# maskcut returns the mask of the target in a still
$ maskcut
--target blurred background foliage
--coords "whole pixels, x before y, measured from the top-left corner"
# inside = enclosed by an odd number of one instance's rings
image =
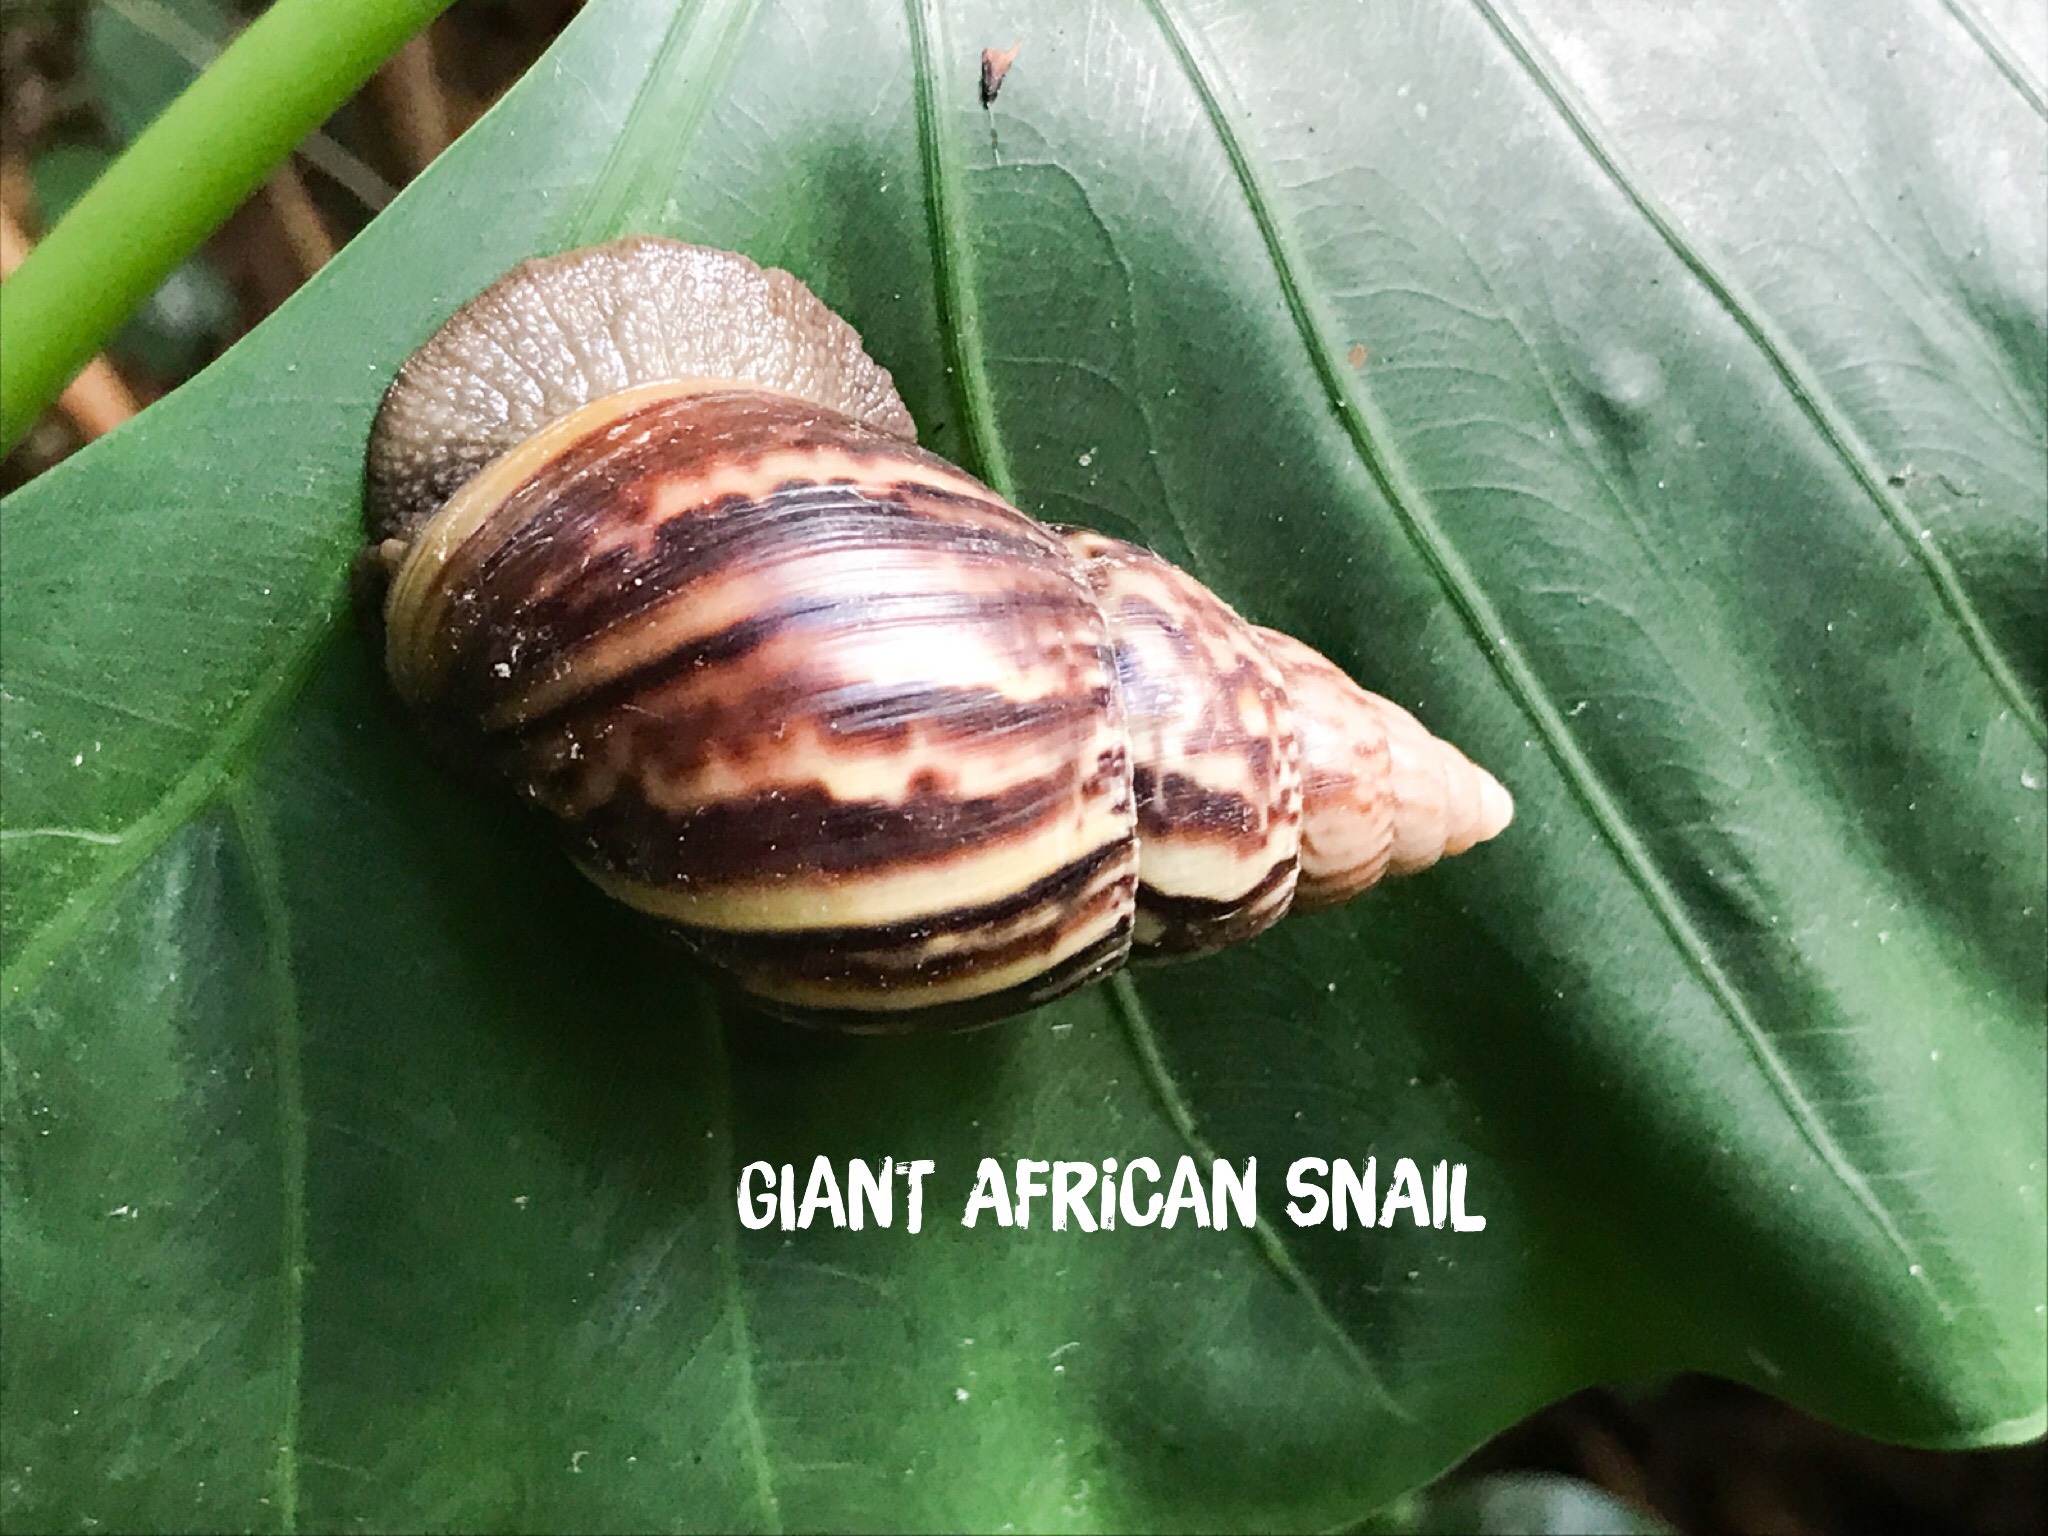
[[[192,375],[285,300],[523,73],[579,8],[576,0],[465,0],[391,62],[361,96],[333,118],[196,257],[179,269],[120,334],[104,361],[9,454],[0,473],[0,492],[12,490]],[[10,272],[26,246],[58,219],[111,161],[264,5],[251,0],[7,0],[0,12],[0,205],[6,215]]]

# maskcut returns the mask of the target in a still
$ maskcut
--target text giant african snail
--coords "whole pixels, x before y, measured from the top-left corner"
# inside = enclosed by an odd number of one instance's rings
[[[523,264],[469,303],[405,364],[382,404],[368,448],[366,516],[392,684],[435,739],[560,820],[576,863],[606,892],[669,923],[777,1012],[861,1029],[980,1022],[1045,1002],[1139,957],[1195,956],[1255,935],[1293,907],[1327,906],[1497,834],[1511,819],[1512,800],[1490,775],[1297,640],[1248,624],[1192,577],[1133,544],[1036,522],[955,467],[915,447],[909,413],[853,331],[792,277],[733,254],[644,236]]]

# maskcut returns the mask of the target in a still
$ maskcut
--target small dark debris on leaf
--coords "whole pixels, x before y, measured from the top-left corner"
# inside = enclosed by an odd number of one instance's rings
[[[981,58],[980,100],[984,110],[990,108],[995,101],[1007,74],[1019,51],[1020,45],[1013,45],[1007,49],[984,48]]]

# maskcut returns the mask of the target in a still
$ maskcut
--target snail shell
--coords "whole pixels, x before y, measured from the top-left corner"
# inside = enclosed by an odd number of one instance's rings
[[[465,307],[405,365],[384,400],[368,446],[366,516],[389,674],[398,695],[444,751],[557,818],[578,866],[612,896],[671,925],[776,1012],[860,1029],[979,1023],[1047,1001],[1137,958],[1200,955],[1253,936],[1293,908],[1328,905],[1499,833],[1513,805],[1495,779],[1297,640],[1249,624],[1185,572],[1123,540],[1038,524],[959,469],[914,446],[910,415],[852,331],[794,279],[730,253],[642,236],[521,265]]]

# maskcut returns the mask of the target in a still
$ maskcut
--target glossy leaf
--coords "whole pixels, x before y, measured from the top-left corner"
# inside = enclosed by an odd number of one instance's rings
[[[1317,1528],[1361,1519],[1534,1406],[1585,1382],[1696,1367],[1746,1379],[1865,1432],[1957,1446],[2039,1434],[2044,1382],[2043,731],[2048,36],[2027,6],[1647,6],[1267,7],[1203,0],[1101,6],[598,1],[524,84],[292,303],[195,383],[8,502],[4,515],[6,879],[4,1505],[14,1526]],[[937,446],[1044,516],[1143,537],[1261,620],[1295,630],[1499,771],[1521,808],[1499,843],[1211,962],[1145,972],[1010,1025],[958,1039],[848,1042],[751,1016],[570,874],[536,831],[427,770],[340,611],[368,416],[406,349],[513,259],[632,228],[727,244],[799,273],[859,327]],[[959,1224],[978,1159],[1177,1157],[1258,1158],[1261,1228],[1082,1231]],[[923,1231],[740,1230],[736,1171],[827,1155],[932,1159]],[[1295,1228],[1283,1171],[1300,1157],[1464,1162],[1485,1230]],[[1023,44],[992,111],[977,102],[980,50]]]

